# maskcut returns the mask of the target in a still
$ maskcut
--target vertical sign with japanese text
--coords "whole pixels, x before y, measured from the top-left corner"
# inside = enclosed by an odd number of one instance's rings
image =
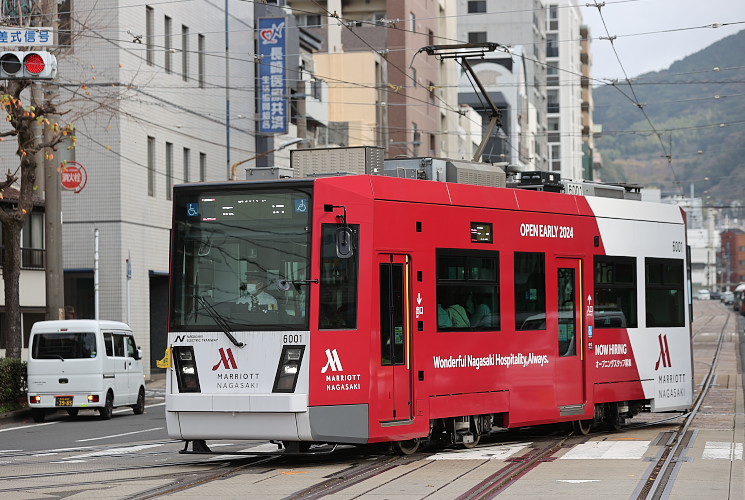
[[[259,53],[260,57],[259,72],[259,132],[268,134],[275,133],[287,133],[287,106],[285,54],[286,50],[285,25],[285,18],[259,18]]]

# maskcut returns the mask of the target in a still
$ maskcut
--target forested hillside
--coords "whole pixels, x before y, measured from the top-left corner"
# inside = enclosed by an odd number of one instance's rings
[[[647,187],[660,187],[664,194],[689,194],[692,183],[697,196],[710,196],[707,203],[713,206],[730,206],[742,201],[745,196],[745,31],[741,31],[671,65],[667,70],[645,74],[633,79],[631,88],[623,82],[595,88],[593,94],[595,105],[594,122],[603,126],[603,136],[596,141],[596,149],[603,155],[604,167],[600,174],[603,181],[637,183]],[[645,117],[637,102],[641,104],[649,119]]]

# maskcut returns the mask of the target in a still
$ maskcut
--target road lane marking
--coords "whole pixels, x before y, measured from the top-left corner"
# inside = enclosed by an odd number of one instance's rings
[[[16,427],[9,428],[5,429],[0,429],[0,432],[5,432],[15,430],[19,430],[23,429],[43,426],[56,424],[60,422],[56,421],[52,421],[54,422],[41,423],[37,423],[35,424]]]
[[[143,450],[162,446],[162,444],[150,444],[133,446],[96,451],[88,453],[69,457],[58,462],[52,462],[55,463],[79,463],[85,461],[84,459],[100,457],[117,456],[125,455],[138,452]]]
[[[118,434],[99,437],[76,440],[76,442],[83,442],[99,440],[125,436],[135,434],[149,432],[164,429],[161,427],[157,427],[159,428],[155,428],[138,431],[133,431],[131,432]]]

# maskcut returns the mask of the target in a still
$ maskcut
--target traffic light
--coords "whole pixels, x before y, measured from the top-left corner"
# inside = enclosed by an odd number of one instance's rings
[[[6,51],[0,53],[0,79],[20,79],[43,80],[51,80],[57,75],[57,61],[55,56],[46,51],[31,51],[27,52],[15,51]]]

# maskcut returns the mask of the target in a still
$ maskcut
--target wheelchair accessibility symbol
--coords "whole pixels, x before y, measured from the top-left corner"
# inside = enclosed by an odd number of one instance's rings
[[[295,202],[295,212],[300,213],[306,213],[308,210],[308,204],[306,199],[296,199]]]
[[[200,215],[199,214],[199,204],[197,203],[188,203],[187,206],[187,215],[192,217]]]

